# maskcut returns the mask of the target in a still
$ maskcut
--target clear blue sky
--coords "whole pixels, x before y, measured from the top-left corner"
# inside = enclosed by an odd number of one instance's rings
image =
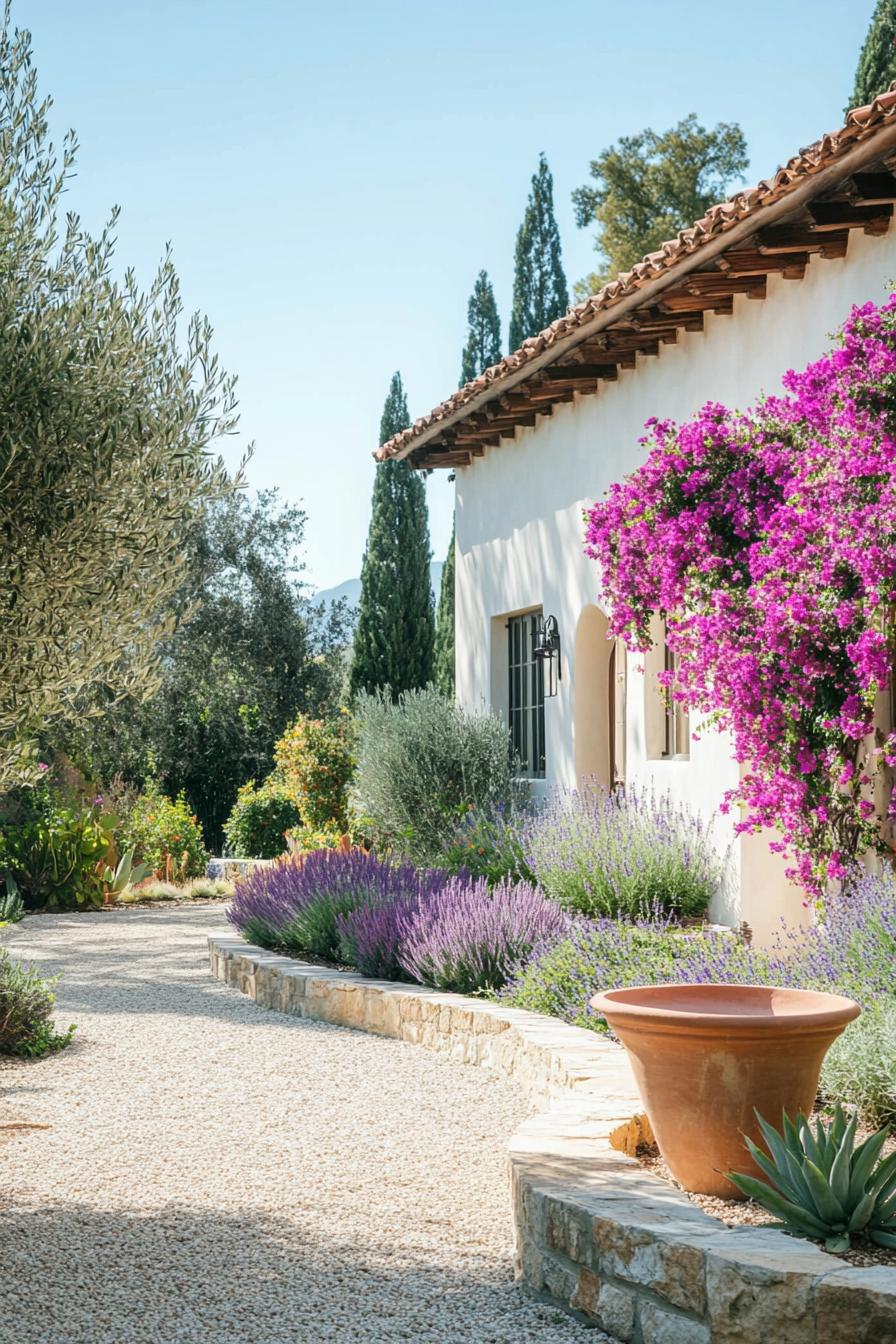
[[[482,266],[493,276],[506,337],[514,240],[539,150],[549,157],[569,282],[591,269],[591,240],[574,225],[569,192],[587,179],[589,159],[622,134],[667,127],[692,110],[707,125],[731,119],[744,127],[752,157],[750,180],[767,175],[801,146],[839,124],[874,0],[754,0],[746,6],[725,0],[612,0],[457,0],[439,5],[423,0],[195,0],[15,0],[15,21],[31,29],[42,89],[55,97],[54,129],[76,128],[81,142],[79,166],[67,203],[97,228],[112,202],[122,205],[119,257],[148,279],[166,241],[171,239],[187,305],[209,313],[224,366],[238,374],[244,438],[258,444],[249,477],[254,486],[275,485],[308,510],[307,555],[311,577],[324,587],[358,574],[365,540],[379,415],[392,371],[402,370],[413,416],[425,412],[457,385],[469,289]],[[450,533],[451,491],[442,472],[429,481],[433,547],[441,559]]]

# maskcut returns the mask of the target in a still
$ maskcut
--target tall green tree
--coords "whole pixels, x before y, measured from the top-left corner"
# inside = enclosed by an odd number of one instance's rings
[[[710,206],[724,198],[734,181],[742,180],[748,161],[746,141],[739,125],[724,122],[707,131],[693,113],[661,135],[648,128],[636,135],[621,138],[589,164],[593,183],[577,188],[572,195],[578,227],[598,226],[594,246],[602,261],[598,269],[575,286],[579,300],[591,293],[700,218]]]
[[[896,0],[878,0],[858,62],[852,98],[845,111],[869,104],[877,94],[883,92],[896,77]]]
[[[524,217],[517,236],[514,265],[513,301],[509,329],[509,348],[514,351],[529,337],[536,334],[565,313],[569,304],[569,292],[562,264],[559,232],[554,214],[553,195],[553,180],[544,153],[539,156],[539,166],[531,181],[531,188]]]
[[[501,359],[501,342],[500,323],[493,288],[486,271],[481,270],[475,282],[473,291],[468,302],[468,337],[462,353],[461,387]]]
[[[271,491],[235,492],[206,511],[188,538],[186,576],[173,604],[175,630],[162,648],[159,691],[144,705],[129,699],[116,706],[100,702],[103,715],[65,740],[55,733],[47,745],[62,746],[90,777],[105,784],[118,774],[131,784],[142,785],[150,771],[171,796],[183,790],[203,827],[206,842],[216,850],[239,786],[250,779],[261,780],[272,768],[275,742],[298,713],[324,714],[336,708],[342,692],[342,650],[350,639],[344,604],[325,610],[309,598],[301,562],[306,515]]]
[[[431,553],[425,487],[422,475],[402,462],[391,461],[378,465],[375,476],[370,524],[361,577],[361,592],[350,679],[352,693],[377,691],[388,686],[393,694],[427,685],[433,677],[434,616],[430,572]],[[394,373],[380,423],[381,444],[411,424],[400,374]]]
[[[434,658],[434,678],[436,686],[445,695],[453,698],[455,691],[455,563],[456,529],[453,525],[450,544],[442,573],[436,624]]]
[[[177,277],[168,256],[146,293],[129,271],[121,284],[112,277],[115,213],[99,237],[90,237],[74,215],[62,216],[62,196],[75,164],[76,141],[69,135],[59,158],[48,138],[49,99],[39,100],[28,33],[12,30],[8,3],[0,27],[0,583],[0,792],[34,778],[38,737],[54,724],[81,718],[96,709],[96,695],[146,697],[159,685],[159,649],[173,628],[172,599],[186,575],[185,539],[205,503],[226,493],[230,483],[221,461],[209,451],[215,439],[236,427],[234,387],[211,351],[211,327],[198,316],[184,324]]]

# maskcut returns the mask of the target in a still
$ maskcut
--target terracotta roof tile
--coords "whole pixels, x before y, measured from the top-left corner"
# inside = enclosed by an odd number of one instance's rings
[[[704,216],[578,305],[457,391],[407,429],[394,436],[375,452],[376,459],[383,460],[413,451],[416,441],[492,387],[547,351],[558,342],[659,277],[687,257],[694,254],[750,216],[787,197],[811,177],[827,169],[863,141],[873,138],[881,129],[896,122],[896,80],[887,92],[877,96],[870,105],[850,111],[842,128],[826,135],[794,156],[772,176],[710,208]]]

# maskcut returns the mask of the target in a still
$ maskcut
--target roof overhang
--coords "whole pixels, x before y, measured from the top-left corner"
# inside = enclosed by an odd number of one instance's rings
[[[893,90],[848,115],[846,127],[800,153],[769,180],[712,208],[699,222],[571,311],[376,450],[378,461],[409,459],[413,467],[464,467],[490,447],[552,412],[554,405],[597,392],[602,382],[616,380],[620,368],[634,368],[637,356],[657,355],[661,345],[675,342],[680,331],[702,330],[706,312],[731,313],[736,294],[763,300],[769,273],[801,280],[812,255],[845,258],[851,230],[880,235],[888,231],[896,199],[896,83]]]

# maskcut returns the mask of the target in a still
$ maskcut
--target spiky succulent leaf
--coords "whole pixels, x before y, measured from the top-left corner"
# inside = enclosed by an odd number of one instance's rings
[[[789,1225],[800,1229],[803,1236],[820,1237],[827,1236],[831,1230],[813,1211],[789,1200],[765,1182],[750,1176],[730,1172],[725,1175],[737,1188]]]
[[[872,1192],[867,1192],[860,1200],[851,1213],[848,1224],[848,1231],[852,1233],[863,1230],[867,1225],[874,1212],[875,1204],[875,1198]]]
[[[868,1181],[879,1159],[885,1141],[889,1132],[889,1126],[885,1126],[867,1139],[855,1152],[850,1180],[849,1193],[849,1203],[856,1203],[864,1193]]]
[[[873,1226],[868,1229],[869,1239],[875,1244],[890,1249],[896,1249],[896,1228],[891,1231]]]
[[[830,1182],[821,1168],[810,1159],[806,1157],[803,1167],[814,1205],[819,1217],[828,1225],[837,1229],[846,1225],[847,1219],[846,1211],[833,1193]]]
[[[836,1150],[830,1173],[831,1188],[838,1201],[844,1208],[848,1208],[854,1143],[857,1124],[857,1115],[854,1115],[839,1140],[839,1146]],[[833,1138],[834,1126],[831,1128],[832,1144],[836,1144]]]

